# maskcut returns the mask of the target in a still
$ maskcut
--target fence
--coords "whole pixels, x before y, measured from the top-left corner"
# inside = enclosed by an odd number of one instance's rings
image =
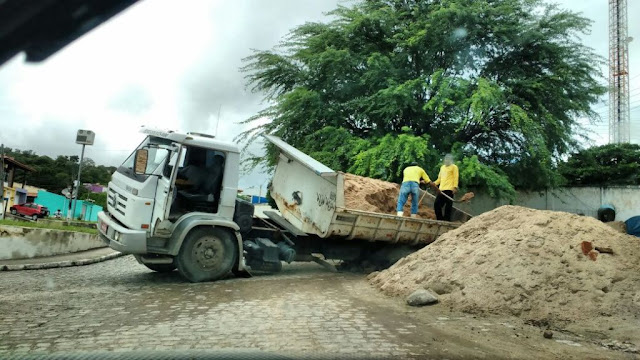
[[[624,221],[633,216],[640,215],[640,186],[616,186],[614,187],[571,187],[552,189],[539,192],[518,192],[513,204],[538,209],[563,211],[582,214],[595,217],[598,209],[603,205],[613,205],[616,210],[616,220]],[[499,201],[482,192],[477,192],[475,197],[469,204],[460,204],[459,208],[472,214],[476,215],[506,204],[506,201]]]

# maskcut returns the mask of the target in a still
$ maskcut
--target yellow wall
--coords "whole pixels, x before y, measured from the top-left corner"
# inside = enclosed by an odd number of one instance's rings
[[[7,210],[12,206],[14,205],[15,198],[15,194],[16,190],[13,188],[11,188],[4,185],[3,198],[8,198],[7,204],[2,204],[5,205]],[[1,209],[0,211],[2,211],[5,209]]]

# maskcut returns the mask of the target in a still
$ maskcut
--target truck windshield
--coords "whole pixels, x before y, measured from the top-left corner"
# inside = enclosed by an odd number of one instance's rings
[[[118,172],[138,181],[145,181],[149,174],[152,174],[160,165],[164,163],[173,148],[175,148],[175,144],[169,140],[157,137],[149,136],[141,143],[123,163],[118,169]],[[148,150],[148,161],[144,175],[134,173],[134,164],[136,151],[143,148]]]

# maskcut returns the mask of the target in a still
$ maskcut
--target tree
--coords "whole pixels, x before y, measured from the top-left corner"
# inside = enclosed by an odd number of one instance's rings
[[[608,144],[608,145],[592,147],[573,154],[568,160],[559,166],[560,173],[565,177],[567,185],[576,186],[636,185],[640,185],[640,165],[637,160],[640,159],[640,145],[634,144]]]
[[[83,186],[79,188],[78,199],[81,200],[92,200],[95,204],[100,206],[104,209],[108,208],[107,207],[107,193],[93,193]]]
[[[64,189],[71,186],[77,178],[79,156],[57,156],[55,160],[47,156],[41,156],[30,150],[6,149],[5,154],[14,158],[18,161],[34,168],[35,172],[27,176],[27,184],[48,190],[50,192],[58,194]],[[81,182],[85,182],[107,184],[116,168],[100,165],[96,166],[94,160],[88,159],[84,159]]]
[[[493,170],[493,174],[520,188],[533,189],[556,185],[560,182],[555,164],[566,154],[577,149],[577,138],[584,133],[576,119],[583,116],[594,120],[597,116],[590,108],[605,91],[599,70],[603,60],[575,36],[587,32],[591,23],[588,19],[537,0],[453,0],[443,1],[401,0],[364,0],[351,7],[341,6],[329,13],[329,23],[308,23],[294,29],[276,50],[259,50],[246,59],[244,70],[252,90],[263,93],[269,106],[248,119],[245,123],[261,122],[240,137],[249,141],[262,132],[276,134],[294,146],[314,154],[338,170],[359,170],[376,177],[397,178],[406,153],[429,158],[454,151]],[[429,150],[416,148],[412,136],[429,143]],[[267,147],[267,160],[274,164],[273,148]],[[400,156],[392,161],[383,161],[390,169],[383,171],[379,159],[389,159]],[[353,168],[352,157],[359,157],[358,167]],[[376,168],[364,164],[376,158]],[[265,159],[258,157],[251,159],[255,164]],[[368,144],[379,148],[368,150]]]

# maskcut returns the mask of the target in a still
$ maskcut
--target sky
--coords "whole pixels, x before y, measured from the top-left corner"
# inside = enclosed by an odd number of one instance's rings
[[[90,129],[96,133],[96,143],[87,147],[85,156],[94,159],[98,164],[119,165],[143,138],[138,132],[141,125],[177,130],[211,133],[223,140],[231,141],[249,125],[238,124],[258,112],[265,104],[261,102],[262,96],[246,89],[243,75],[239,70],[243,58],[251,54],[251,49],[270,49],[277,45],[290,29],[307,21],[319,21],[342,0],[303,1],[295,0],[192,0],[186,1],[158,0],[144,0],[92,31],[42,63],[25,63],[22,54],[0,67],[0,128],[0,141],[8,147],[33,150],[37,153],[54,157],[58,155],[79,155],[81,147],[74,142],[77,129]],[[562,0],[556,2],[562,7],[578,12],[593,20],[592,33],[582,40],[606,58],[608,51],[608,0]],[[631,20],[628,34],[636,39],[630,45],[631,108],[640,105],[640,22]],[[605,144],[608,138],[606,103],[594,106],[595,111],[603,114],[603,122],[589,126],[594,144]],[[259,187],[268,181],[268,176],[258,171],[241,174],[240,186],[248,193],[257,193]],[[640,142],[640,106],[632,110],[632,142]],[[640,13],[640,1],[629,1],[629,15]],[[251,148],[258,148],[260,144],[251,144]]]

